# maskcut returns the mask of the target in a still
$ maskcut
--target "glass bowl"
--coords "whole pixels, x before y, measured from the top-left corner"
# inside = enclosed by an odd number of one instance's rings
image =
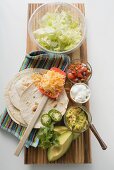
[[[60,54],[65,53],[67,54],[72,52],[80,47],[85,37],[85,18],[82,12],[76,7],[75,7],[71,4],[70,4],[63,2],[59,2],[55,3],[47,3],[42,5],[34,11],[31,17],[30,18],[28,25],[28,32],[31,39],[36,45],[39,48],[47,52],[58,53]],[[40,28],[40,24],[39,24],[41,20],[42,17],[48,12],[55,12],[55,11],[59,12],[63,11],[68,12],[69,10],[69,12],[73,17],[73,19],[78,19],[80,24],[80,28],[82,35],[82,37],[79,43],[74,46],[75,47],[67,51],[52,51],[47,49],[40,45],[40,44],[36,39],[33,33],[33,32],[39,28]]]
[[[70,129],[70,128],[67,122],[66,118],[67,112],[64,114],[64,123],[67,128],[74,133],[76,133],[80,134],[89,129],[89,127],[92,122],[92,117],[90,113],[85,106],[79,105],[75,105],[77,106],[72,106],[67,109],[70,109],[72,107],[78,108],[77,107],[83,110],[85,113],[87,117],[88,123],[88,127],[87,125],[86,129],[84,129],[81,131],[80,132],[75,130],[75,131]]]
[[[90,98],[91,94],[91,90],[90,90],[89,86],[84,83],[77,83],[73,85],[70,90],[70,97],[75,103],[79,104],[83,104],[87,102]],[[82,85],[86,87],[86,88],[89,92],[89,94],[87,98],[83,101],[76,101],[73,97],[72,92],[72,88],[75,86],[79,86],[77,85]],[[81,91],[81,93],[82,93],[82,92]]]
[[[66,73],[68,79],[72,84],[79,83],[87,83],[90,79],[92,75],[92,69],[91,65],[87,62],[82,62],[78,59],[73,59],[75,60],[72,60],[70,64],[69,64],[67,68]],[[77,64],[82,64],[86,65],[86,66],[89,70],[91,74],[88,76],[86,80],[82,80],[80,79],[77,81],[73,81],[73,79],[70,79],[68,76],[68,75],[71,71],[70,72],[69,68],[72,64],[79,65]]]

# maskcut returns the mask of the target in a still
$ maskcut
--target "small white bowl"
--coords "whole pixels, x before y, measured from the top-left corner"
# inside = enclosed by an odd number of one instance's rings
[[[83,104],[83,103],[86,103],[90,99],[91,92],[89,86],[87,86],[85,83],[77,83],[73,85],[70,90],[70,97],[71,97],[71,99],[75,102],[79,104]],[[74,88],[78,87],[77,88],[80,88],[81,86],[87,88],[85,89],[85,93],[88,91],[88,94],[87,97],[81,101],[80,99],[79,100],[77,100],[75,98],[76,97],[76,94],[73,95],[73,93],[72,92]],[[80,91],[79,90],[77,95],[82,95],[83,98],[83,95],[85,96],[86,94],[81,94],[83,92],[80,90]],[[88,90],[86,91],[86,90]],[[83,89],[84,90],[84,89]],[[84,91],[83,91],[84,92]],[[76,92],[75,92],[76,93]]]

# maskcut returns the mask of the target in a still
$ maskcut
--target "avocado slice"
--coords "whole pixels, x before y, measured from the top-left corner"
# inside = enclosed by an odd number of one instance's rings
[[[58,140],[60,144],[61,145],[57,146],[54,145],[48,149],[48,153],[47,154],[49,162],[50,161],[54,161],[58,159],[64,155],[70,146],[73,138],[73,135],[71,131],[68,131],[62,134],[58,137]]]
[[[64,126],[55,126],[54,129],[54,131],[59,133],[60,135],[69,130],[68,129],[68,128]]]
[[[65,126],[55,126],[54,129],[54,131],[59,133],[60,135],[70,130]],[[76,140],[80,135],[80,133],[73,133],[73,140]]]

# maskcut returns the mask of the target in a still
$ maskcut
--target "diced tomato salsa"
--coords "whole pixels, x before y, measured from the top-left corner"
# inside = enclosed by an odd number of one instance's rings
[[[84,82],[86,82],[91,75],[91,70],[90,69],[86,64],[82,63],[73,63],[75,64],[70,64],[68,68],[67,75],[68,78],[75,83]]]

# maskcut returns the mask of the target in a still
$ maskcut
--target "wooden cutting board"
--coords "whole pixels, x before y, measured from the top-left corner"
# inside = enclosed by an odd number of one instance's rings
[[[90,135],[90,130],[88,130],[82,134],[78,139],[74,141],[66,154],[58,160],[52,163],[61,163],[68,164],[66,163],[71,164],[73,163],[77,164],[82,163],[91,163],[91,152]],[[46,152],[40,148],[36,148],[30,147],[29,149],[25,148],[24,155],[24,160],[25,164],[47,164],[49,163],[47,159]],[[76,58],[80,58],[81,61],[87,61],[87,47],[86,40],[85,40],[79,50],[78,50],[70,55],[72,59]],[[27,47],[26,52],[29,53],[29,52],[37,49],[37,48],[32,42],[27,32]],[[42,4],[28,4],[28,20],[36,8],[40,6]],[[74,4],[72,5],[77,6],[85,15],[85,11],[84,4]],[[89,103],[87,103],[86,106],[89,110]],[[68,84],[67,85],[68,87]]]

